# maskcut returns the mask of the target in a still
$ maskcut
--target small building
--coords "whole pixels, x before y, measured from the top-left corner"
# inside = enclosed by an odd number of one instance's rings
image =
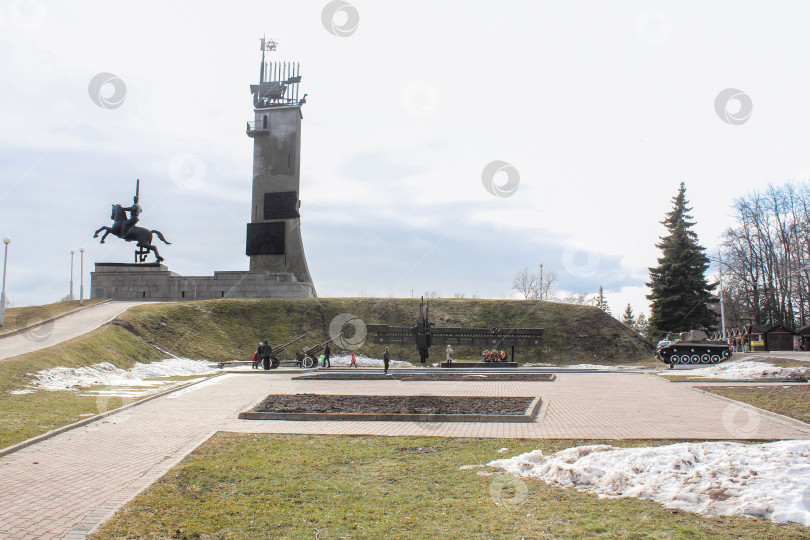
[[[789,351],[794,350],[794,342],[796,335],[793,331],[780,324],[774,325],[750,324],[730,329],[726,331],[728,341],[738,351],[764,352],[769,351]],[[810,324],[805,328],[807,337],[808,349],[810,351]]]
[[[765,340],[766,350],[771,351],[790,351],[794,350],[794,332],[780,324],[778,324],[768,328],[765,332]]]

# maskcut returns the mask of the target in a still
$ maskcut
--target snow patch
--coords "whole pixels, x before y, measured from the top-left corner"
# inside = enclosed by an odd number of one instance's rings
[[[569,369],[594,370],[630,371],[638,371],[648,369],[644,366],[622,365],[606,365],[584,364],[578,364],[572,365],[543,363],[539,362],[533,363],[523,363],[523,367],[549,367]]]
[[[110,363],[105,362],[77,368],[58,367],[40,371],[32,375],[34,379],[30,387],[49,391],[77,389],[100,385],[134,387],[148,387],[164,384],[170,381],[154,381],[146,380],[160,377],[213,374],[220,370],[210,368],[205,361],[182,358],[170,358],[148,364],[136,363],[130,370],[124,370]]]
[[[781,378],[798,378],[804,376],[810,375],[810,367],[778,367],[769,363],[752,360],[744,360],[733,362],[727,362],[709,367],[692,369],[685,373],[691,376],[710,378],[736,379]]]
[[[742,515],[765,518],[781,523],[794,522],[810,526],[810,441],[785,441],[756,445],[726,442],[684,443],[658,447],[618,448],[607,445],[577,446],[547,456],[537,450],[506,459],[491,461],[489,466],[502,468],[515,475],[535,477],[555,486],[572,487],[604,497],[634,497],[656,501],[666,507],[708,515]]]

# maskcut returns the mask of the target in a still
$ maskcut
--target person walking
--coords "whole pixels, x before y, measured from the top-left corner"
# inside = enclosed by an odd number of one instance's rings
[[[385,347],[385,351],[383,356],[384,368],[384,372],[386,375],[388,374],[390,359],[389,347]]]
[[[330,359],[330,355],[331,351],[329,345],[330,344],[327,344],[324,351],[324,356],[323,367],[326,368],[330,368],[331,366]]]
[[[454,352],[450,344],[448,344],[446,350],[446,361],[449,366],[452,362],[454,358]]]
[[[260,354],[262,363],[262,367],[265,371],[270,369],[270,361],[272,354],[272,347],[269,345],[268,340],[265,340],[260,348]]]
[[[358,367],[356,361],[355,353],[352,350],[351,356],[351,360],[350,367],[354,367],[356,368]]]

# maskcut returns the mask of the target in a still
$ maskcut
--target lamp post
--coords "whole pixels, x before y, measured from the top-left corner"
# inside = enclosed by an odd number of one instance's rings
[[[539,263],[539,298],[542,302],[543,296],[543,263]]]
[[[70,284],[69,299],[71,302],[74,298],[73,293],[73,276],[74,262],[74,258],[75,250],[71,248],[70,253],[71,257],[70,268]]]
[[[718,250],[719,271],[720,301],[721,327],[721,338],[724,339],[726,338],[724,305],[723,288],[722,265],[722,253]]]
[[[8,245],[12,240],[8,237],[3,237],[3,243],[5,244],[4,253],[3,277],[2,282],[2,293],[0,293],[0,326],[4,326],[4,317],[6,301],[5,287],[6,275],[7,261],[7,257]]]
[[[79,249],[80,253],[80,305],[84,305],[83,286],[83,254],[86,248],[82,247]]]

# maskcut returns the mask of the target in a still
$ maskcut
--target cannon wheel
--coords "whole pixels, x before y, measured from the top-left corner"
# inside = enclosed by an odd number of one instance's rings
[[[271,357],[271,360],[270,369],[274,369],[278,368],[280,363],[278,359],[274,357]]]
[[[313,367],[315,362],[314,359],[306,355],[302,361],[302,365],[303,367],[308,369]]]

